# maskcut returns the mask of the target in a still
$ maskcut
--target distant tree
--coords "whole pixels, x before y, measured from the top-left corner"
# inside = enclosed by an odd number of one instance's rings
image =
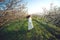
[[[9,2],[5,4],[6,8],[5,6],[4,10],[0,10],[0,26],[7,23],[9,21],[11,21],[11,19],[15,19],[16,18],[20,19],[20,18],[24,17],[27,11],[26,12],[26,8],[25,5],[26,7],[26,2],[23,0],[9,0]],[[5,2],[5,1],[4,0],[4,2]]]
[[[59,17],[60,13],[60,7],[54,6],[49,9],[51,10],[48,10],[48,14],[46,15],[45,16],[47,20],[48,18],[48,21],[47,22],[55,24],[56,26],[60,26],[60,15]]]

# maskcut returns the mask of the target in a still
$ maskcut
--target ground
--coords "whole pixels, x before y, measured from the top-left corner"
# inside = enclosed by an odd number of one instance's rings
[[[32,30],[28,31],[28,24],[27,19],[21,20],[16,20],[9,23],[5,25],[1,28],[0,29],[0,40],[60,40],[59,36],[60,38],[60,27],[58,27],[50,23],[46,23],[44,20],[37,17],[33,17],[32,19],[34,27]]]

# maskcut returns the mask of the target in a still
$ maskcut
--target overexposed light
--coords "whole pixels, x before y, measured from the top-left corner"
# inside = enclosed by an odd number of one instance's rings
[[[33,0],[33,1],[31,0],[31,2],[33,2],[33,3],[28,4],[29,6],[28,6],[28,12],[29,14],[38,13],[40,12],[40,13],[43,12],[43,9],[42,8],[46,8],[48,10],[50,9],[50,6],[51,6],[50,4],[53,3],[54,6],[60,6],[59,4],[59,1],[58,0],[45,0],[45,2],[43,2],[43,0]],[[33,1],[35,1],[34,3]],[[38,1],[36,2],[36,1]],[[42,1],[42,2],[41,2]]]

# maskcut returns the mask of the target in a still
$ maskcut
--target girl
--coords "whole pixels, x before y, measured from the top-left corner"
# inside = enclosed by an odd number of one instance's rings
[[[32,19],[30,15],[27,16],[28,20],[28,30],[31,30],[33,28]]]

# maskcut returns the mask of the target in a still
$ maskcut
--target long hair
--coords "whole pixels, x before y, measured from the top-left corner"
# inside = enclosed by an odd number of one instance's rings
[[[30,18],[32,16],[29,15],[25,18]]]

